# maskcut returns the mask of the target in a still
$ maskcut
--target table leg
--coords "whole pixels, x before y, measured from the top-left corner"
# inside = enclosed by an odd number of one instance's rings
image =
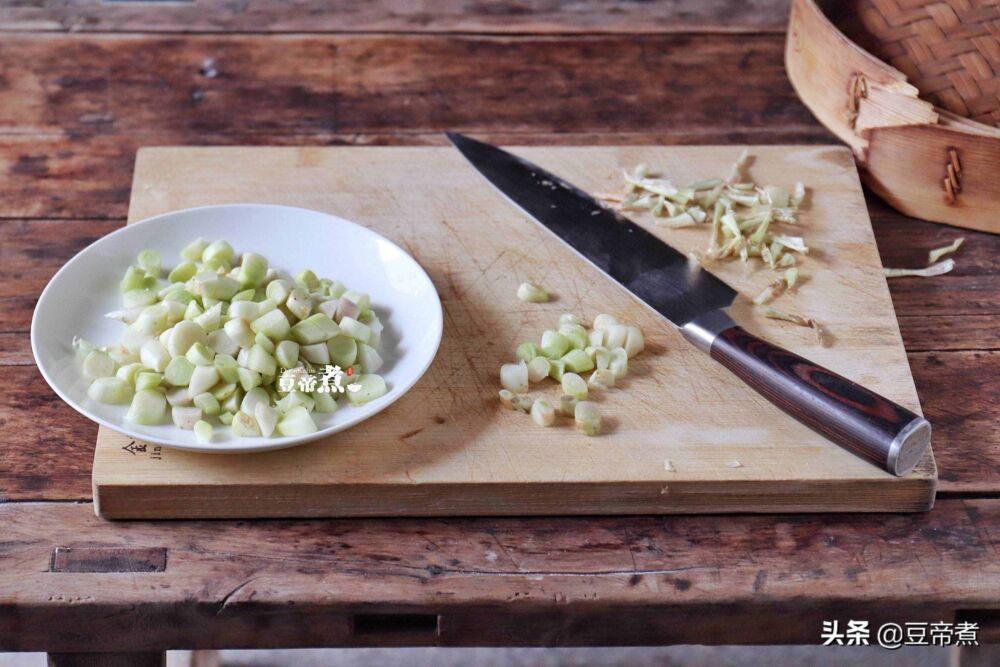
[[[153,651],[151,652],[112,653],[48,653],[48,667],[164,667],[166,663],[166,653],[162,651]]]

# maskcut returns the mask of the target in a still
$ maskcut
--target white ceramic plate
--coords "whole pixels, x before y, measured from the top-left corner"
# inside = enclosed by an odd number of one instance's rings
[[[361,226],[327,214],[299,208],[272,205],[244,204],[200,207],[163,214],[115,231],[81,251],[54,276],[37,302],[32,322],[31,342],[35,360],[44,378],[61,398],[87,418],[134,438],[181,449],[211,452],[251,452],[277,449],[310,442],[350,427],[385,409],[413,386],[431,364],[441,341],[443,316],[439,297],[429,277],[413,258],[391,241]],[[89,399],[71,343],[75,335],[101,346],[118,343],[125,324],[105,318],[103,314],[120,308],[119,281],[140,250],[147,248],[159,249],[167,268],[179,264],[179,251],[197,237],[229,240],[237,254],[250,250],[264,255],[275,268],[294,275],[305,268],[371,294],[372,306],[385,326],[379,350],[386,363],[380,371],[390,388],[386,395],[357,408],[342,400],[335,414],[314,414],[319,431],[299,437],[239,438],[214,419],[215,435],[212,444],[199,444],[192,433],[168,423],[155,426],[136,425],[123,420],[128,406],[105,405]]]

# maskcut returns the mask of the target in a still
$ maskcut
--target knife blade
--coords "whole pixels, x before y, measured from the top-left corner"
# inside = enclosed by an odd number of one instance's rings
[[[781,409],[838,444],[895,475],[906,475],[921,461],[930,445],[931,426],[924,418],[854,382],[747,332],[735,323],[727,311],[738,293],[703,267],[692,267],[686,256],[640,226],[597,202],[589,194],[537,165],[490,144],[455,133],[447,133],[450,143],[507,199],[601,271],[679,328],[683,336]]]

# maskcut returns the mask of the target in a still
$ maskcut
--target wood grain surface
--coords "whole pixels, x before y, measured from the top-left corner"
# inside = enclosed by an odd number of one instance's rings
[[[88,506],[49,503],[0,506],[6,538],[0,547],[0,650],[48,650],[137,651],[177,647],[210,648],[400,645],[627,645],[685,643],[818,643],[823,619],[952,620],[957,613],[978,618],[997,606],[996,582],[1000,576],[996,527],[1000,521],[999,500],[945,500],[927,514],[864,517],[843,515],[496,519],[155,522],[106,522],[94,517]],[[79,545],[119,549],[166,548],[166,568],[162,571],[70,574],[49,571],[54,549]],[[400,634],[390,615],[405,614],[417,632]],[[359,617],[367,632],[356,633]]]
[[[935,475],[930,455],[913,474],[899,479],[844,450],[790,418],[688,344],[676,330],[531,223],[492,190],[453,148],[160,148],[140,152],[130,207],[130,221],[190,206],[251,200],[325,210],[371,227],[407,249],[428,272],[442,296],[446,329],[436,361],[415,388],[376,418],[310,446],[259,455],[216,457],[151,447],[137,455],[124,435],[100,429],[93,473],[98,511],[107,518],[625,513],[719,511],[916,511],[932,505]],[[742,299],[733,306],[734,315],[751,329],[919,412],[918,404],[850,153],[841,147],[753,147],[753,177],[767,184],[799,179],[812,185],[801,221],[816,252],[802,262],[804,286],[779,304],[820,320],[831,344],[823,345],[812,331],[763,318]],[[568,427],[543,429],[498,404],[497,368],[511,358],[518,342],[536,337],[566,310],[592,319],[596,305],[642,327],[649,352],[631,361],[627,390],[597,395],[608,426],[600,438],[584,438]],[[593,193],[621,190],[620,171],[642,162],[663,170],[663,176],[680,183],[724,173],[739,151],[733,147],[521,148],[525,156]],[[736,262],[715,267],[718,275],[744,294],[756,295],[774,277]],[[663,230],[639,215],[635,218],[681,251],[704,247],[706,229]],[[524,307],[513,295],[523,279],[544,283],[557,295],[554,303]],[[559,388],[550,383],[540,391],[558,402]],[[380,188],[392,196],[371,197]]]
[[[303,68],[293,46],[323,36],[238,36],[239,32],[268,30],[416,30],[416,23],[398,3],[321,3],[328,12],[297,19],[277,3],[138,3],[58,2],[0,6],[0,30],[22,30],[21,41],[0,40],[0,361],[0,420],[5,427],[0,462],[0,526],[0,638],[3,648],[109,650],[204,646],[259,646],[263,627],[282,645],[352,645],[353,611],[338,596],[346,577],[372,608],[437,615],[427,599],[449,567],[448,581],[481,585],[476,608],[465,603],[437,642],[508,643],[816,642],[821,620],[840,610],[847,619],[889,607],[895,620],[957,609],[961,618],[990,620],[996,638],[996,536],[1000,516],[994,500],[941,499],[930,514],[900,516],[699,517],[596,519],[103,523],[93,517],[92,506],[35,501],[89,501],[91,453],[97,427],[57,400],[31,365],[27,333],[33,303],[48,277],[80,247],[125,223],[135,151],[142,146],[172,144],[443,144],[440,129],[468,131],[500,144],[836,143],[793,95],[780,61],[785,35],[756,31],[710,41],[721,70],[702,54],[703,33],[719,35],[744,21],[782,24],[788,3],[561,3],[542,23],[529,15],[482,16],[481,5],[450,5],[451,15],[422,22],[423,35],[368,35],[400,56],[394,81],[354,89],[345,129],[319,123],[344,87],[317,69],[334,55]],[[954,273],[931,280],[890,280],[890,290],[925,415],[934,423],[941,496],[996,496],[1000,491],[1000,285],[1000,238],[926,223],[898,214],[871,194],[866,198],[883,262],[888,266],[922,266],[928,250],[965,235]],[[155,574],[48,574],[53,549],[85,543],[117,547],[167,547],[167,571]],[[468,51],[478,33],[511,27],[532,34],[540,64],[528,69],[502,65],[503,53]],[[617,42],[585,33],[606,28],[632,34],[650,29],[649,11],[664,12],[652,31],[677,33],[638,39],[624,62],[640,75],[609,84],[605,62],[626,57],[611,50]],[[603,86],[619,95],[575,96],[558,120],[526,111],[554,87]],[[461,24],[466,42],[430,63],[446,76],[420,71],[408,56]],[[702,92],[703,82],[739,78],[741,58],[754,66],[756,89],[748,101]],[[653,56],[673,42],[692,52],[686,86],[674,86],[676,67]],[[494,89],[465,89],[481,72],[520,71],[515,95],[500,76]],[[274,601],[286,576],[296,580],[277,604],[254,605],[258,572]],[[676,110],[708,94],[717,102],[711,113],[688,116]],[[242,49],[222,52],[220,35],[179,34],[178,30],[231,32]],[[644,591],[644,596],[591,613],[625,589]],[[145,90],[123,106],[106,93],[131,86]],[[557,72],[543,70],[559,50],[576,54]],[[375,55],[362,48],[346,66],[362,70]],[[326,593],[327,603],[294,604],[303,592]],[[404,640],[374,633],[363,643],[384,646]],[[697,606],[707,590],[732,602]],[[408,115],[400,89],[424,104]],[[794,596],[774,595],[774,585],[796,587]],[[264,58],[280,73],[261,78]],[[358,11],[368,11],[374,22],[357,23]],[[397,125],[380,122],[387,105]],[[691,32],[690,12],[705,23]],[[254,124],[258,115],[284,126]],[[221,89],[228,105],[212,105]],[[527,601],[531,614],[512,616]],[[633,579],[633,555],[643,572]],[[155,56],[139,57],[148,42]],[[650,532],[654,541],[632,543]],[[597,10],[600,26],[586,18]]]
[[[511,0],[477,2],[470,0],[424,0],[402,3],[391,0],[369,0],[360,3],[349,0],[300,0],[292,6],[275,0],[256,0],[251,6],[237,0],[192,0],[155,5],[123,1],[111,3],[94,0],[72,0],[55,3],[6,3],[0,7],[0,31],[138,32],[311,33],[321,32],[492,33],[652,33],[695,32],[726,33],[783,32],[788,14],[788,0],[670,0],[666,2],[639,3],[608,0],[536,0],[528,4]]]

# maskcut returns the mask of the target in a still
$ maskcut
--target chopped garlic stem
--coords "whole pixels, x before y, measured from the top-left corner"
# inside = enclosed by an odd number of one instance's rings
[[[953,270],[954,266],[954,260],[950,258],[922,269],[888,268],[883,268],[884,274],[887,278],[906,277],[932,277],[945,274]]]
[[[517,297],[523,301],[533,303],[544,303],[549,301],[549,295],[547,291],[538,286],[528,282],[525,282],[520,284],[517,290]]]
[[[942,247],[931,250],[928,256],[928,263],[933,264],[939,260],[943,256],[957,251],[961,247],[964,242],[964,237],[957,237],[952,243]]]

